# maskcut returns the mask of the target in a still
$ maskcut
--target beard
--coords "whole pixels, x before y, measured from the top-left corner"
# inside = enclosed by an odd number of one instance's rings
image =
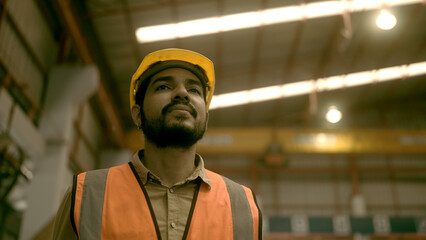
[[[177,148],[182,148],[186,149],[192,146],[199,140],[202,138],[206,130],[206,122],[196,122],[193,128],[186,126],[183,122],[186,118],[176,118],[177,123],[170,123],[166,121],[166,115],[169,108],[177,104],[184,104],[188,106],[192,109],[191,115],[196,119],[197,113],[193,107],[188,104],[179,102],[172,102],[163,108],[161,116],[157,118],[153,119],[148,119],[142,111],[141,116],[141,127],[144,134],[147,140],[155,145],[160,148],[172,147]]]

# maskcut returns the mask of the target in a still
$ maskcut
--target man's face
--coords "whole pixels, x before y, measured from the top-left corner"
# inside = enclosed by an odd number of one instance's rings
[[[203,92],[203,86],[199,79],[191,72],[180,68],[172,68],[161,71],[153,76],[147,88],[141,111],[141,126],[148,141],[152,142],[159,147],[176,147],[187,148],[195,144],[203,135],[205,131],[208,117],[205,104]]]

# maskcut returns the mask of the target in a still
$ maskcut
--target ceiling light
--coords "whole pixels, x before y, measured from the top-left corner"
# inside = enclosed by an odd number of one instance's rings
[[[255,89],[240,91],[213,96],[213,97],[209,110],[239,105],[276,99],[309,94],[314,91],[319,92],[327,91],[358,86],[401,79],[408,79],[410,77],[426,74],[426,62],[420,62],[408,65],[404,65],[385,68],[342,75],[334,76],[313,80],[307,80]]]
[[[385,10],[381,10],[379,15],[377,18],[376,23],[379,28],[384,30],[388,30],[393,29],[397,22],[396,17],[387,11]]]
[[[182,22],[143,27],[138,28],[136,31],[137,40],[141,43],[145,43],[179,38],[223,32],[241,29],[250,28],[279,23],[291,22],[330,16],[340,15],[345,12],[354,12],[379,9],[384,5],[391,7],[392,6],[406,5],[418,3],[421,3],[425,0],[355,0],[343,2],[334,0],[336,1],[324,1],[298,5],[241,13],[217,17],[198,19]]]
[[[331,123],[336,123],[340,121],[342,117],[342,114],[337,107],[333,106],[331,106],[330,108],[329,106],[328,112],[326,114],[326,119]]]

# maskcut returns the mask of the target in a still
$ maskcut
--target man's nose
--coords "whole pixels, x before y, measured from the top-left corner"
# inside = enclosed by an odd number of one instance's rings
[[[177,85],[175,89],[173,98],[175,99],[186,100],[184,101],[189,101],[189,95],[187,90],[185,86],[181,85]]]

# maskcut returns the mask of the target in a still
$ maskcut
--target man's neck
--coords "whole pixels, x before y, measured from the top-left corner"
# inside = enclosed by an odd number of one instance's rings
[[[161,179],[163,186],[171,187],[177,183],[183,181],[192,174],[195,168],[195,159],[196,149],[195,145],[194,145],[187,149],[166,147],[167,148],[159,148],[153,144],[145,140],[144,161],[144,165],[157,176]]]

